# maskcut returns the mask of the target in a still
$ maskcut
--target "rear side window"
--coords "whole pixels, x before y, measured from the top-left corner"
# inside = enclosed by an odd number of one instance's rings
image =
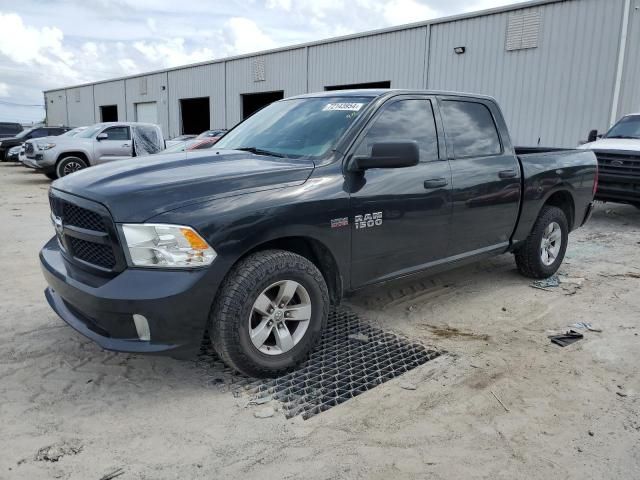
[[[397,101],[383,108],[382,112],[374,122],[356,151],[356,155],[370,156],[373,143],[383,142],[410,141],[416,141],[419,148],[421,161],[430,161],[438,159],[438,147],[436,129],[432,106],[429,100],[410,99]]]
[[[490,111],[485,105],[475,102],[446,100],[442,102],[442,111],[446,134],[453,144],[455,158],[490,156],[500,154],[502,150],[500,140],[497,129]]]
[[[106,133],[108,136],[108,140],[130,140],[130,136],[129,127],[125,126],[118,126],[116,127],[111,127],[103,131],[102,133]]]
[[[16,124],[0,124],[0,135],[10,135],[12,136],[18,133],[19,133],[23,130],[21,126]]]

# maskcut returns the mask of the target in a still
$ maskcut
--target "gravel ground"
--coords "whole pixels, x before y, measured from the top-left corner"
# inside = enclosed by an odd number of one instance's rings
[[[0,230],[2,234],[0,292],[0,479],[97,479],[114,472],[118,479],[305,478],[309,479],[360,478],[623,479],[640,478],[640,210],[625,205],[599,205],[589,225],[572,233],[559,287],[540,290],[516,273],[510,254],[441,275],[366,291],[346,302],[355,312],[378,327],[447,351],[449,353],[309,420],[286,419],[275,403],[251,406],[246,395],[235,396],[215,378],[229,379],[218,367],[199,362],[105,352],[66,326],[49,308],[43,296],[44,282],[38,266],[38,250],[53,233],[48,216],[47,179],[14,164],[0,164]],[[546,336],[578,321],[590,322],[603,332],[587,332],[584,339],[564,349],[551,344]]]

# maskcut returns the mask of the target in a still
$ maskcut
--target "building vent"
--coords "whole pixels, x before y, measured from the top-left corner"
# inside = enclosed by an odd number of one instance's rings
[[[262,58],[258,58],[253,60],[253,66],[254,82],[265,81],[266,77],[265,76],[265,60]]]
[[[509,51],[533,48],[538,47],[538,39],[540,24],[540,11],[534,11],[532,12],[518,12],[510,14],[508,20],[506,43],[506,50]]]
[[[81,101],[80,90],[75,90],[74,92],[75,98],[75,102],[79,102]]]
[[[147,93],[147,77],[141,77],[139,82],[140,92],[141,95],[146,95]]]

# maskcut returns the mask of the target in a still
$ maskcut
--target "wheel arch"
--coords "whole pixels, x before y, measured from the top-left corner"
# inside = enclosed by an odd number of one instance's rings
[[[561,209],[566,216],[570,232],[574,229],[576,215],[575,212],[575,200],[569,188],[559,188],[548,194],[540,210],[541,211],[544,206],[553,206]]]
[[[67,152],[64,152],[59,154],[56,159],[56,165],[63,159],[72,156],[76,156],[86,162],[88,167],[90,165],[88,156],[85,152],[81,151],[71,151]]]
[[[320,271],[324,278],[328,288],[331,302],[335,304],[339,303],[343,295],[344,288],[343,281],[339,266],[332,252],[324,243],[317,239],[312,237],[299,235],[299,236],[294,235],[275,238],[265,241],[254,246],[238,258],[234,264],[254,253],[265,250],[278,249],[292,252],[304,257],[313,263]]]

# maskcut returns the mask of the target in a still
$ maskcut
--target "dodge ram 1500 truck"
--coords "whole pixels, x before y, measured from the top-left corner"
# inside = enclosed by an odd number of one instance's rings
[[[556,272],[564,257],[570,231],[582,225],[590,215],[597,174],[596,156],[587,150],[545,151],[537,149],[522,155],[512,145],[501,111],[493,98],[455,93],[394,90],[351,90],[302,95],[273,103],[230,130],[211,150],[133,159],[80,171],[54,182],[50,190],[51,216],[56,233],[39,254],[48,286],[45,293],[52,308],[70,325],[105,348],[115,351],[169,353],[177,357],[197,352],[207,331],[215,350],[230,367],[253,376],[274,376],[295,366],[312,350],[326,325],[330,304],[361,288],[426,271],[435,272],[511,251],[521,274],[540,279]]]

